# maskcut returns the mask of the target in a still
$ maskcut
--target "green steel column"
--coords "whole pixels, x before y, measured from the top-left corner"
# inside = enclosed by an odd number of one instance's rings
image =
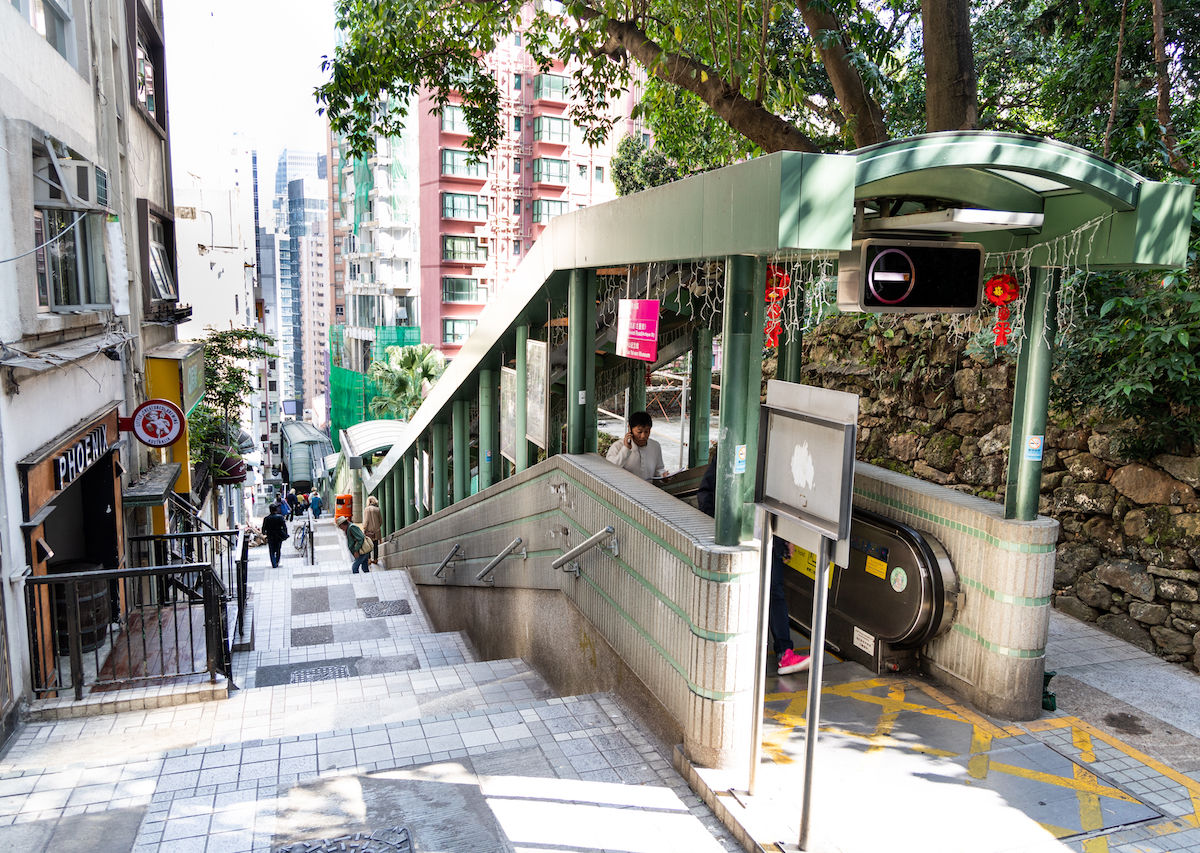
[[[496,464],[499,428],[498,417],[498,381],[497,372],[493,369],[482,369],[480,373],[479,400],[479,486],[481,490],[490,486],[496,481]]]
[[[1024,521],[1034,520],[1037,515],[1040,492],[1043,455],[1052,363],[1052,349],[1057,330],[1057,294],[1061,278],[1061,270],[1034,269],[1032,273],[1031,291],[1026,298],[1024,318],[1024,334],[1015,377],[1008,471],[1005,500],[1005,518]]]
[[[588,410],[585,379],[591,335],[587,323],[587,279],[585,271],[577,269],[570,271],[568,301],[567,430],[567,453],[574,454],[584,453],[587,433],[585,420]]]
[[[455,400],[453,404],[453,499],[456,503],[468,497],[470,480],[469,433],[469,400]]]
[[[391,481],[390,477],[385,477],[377,489],[377,496],[380,505],[382,534],[386,535],[392,532],[391,520],[392,508],[394,498],[391,488]]]
[[[585,353],[585,370],[583,378],[585,397],[584,425],[585,429],[584,451],[595,453],[598,449],[598,402],[595,395],[596,357],[595,345],[597,276],[595,270],[586,270],[584,280]]]
[[[735,545],[739,543],[743,528],[742,519],[743,511],[742,484],[752,464],[747,452],[747,402],[755,308],[753,301],[756,290],[753,278],[758,265],[753,257],[735,256],[726,259],[725,304],[722,339],[722,378],[720,394],[720,416],[716,496],[715,538],[718,545]],[[739,447],[747,454],[738,462]]]
[[[415,490],[414,485],[415,478],[414,471],[415,458],[412,449],[404,454],[401,461],[402,467],[403,499],[403,522],[405,526],[413,524],[418,517],[414,499]]]
[[[642,361],[632,361],[629,367],[629,375],[628,379],[629,387],[628,407],[625,414],[627,421],[630,414],[645,410],[647,402],[646,386],[647,364]]]
[[[709,456],[710,433],[713,336],[712,329],[701,327],[693,331],[693,343],[691,383],[688,468],[707,464]]]
[[[432,512],[436,513],[445,508],[447,504],[449,449],[448,424],[436,422],[432,426],[432,453],[431,462],[433,469]]]
[[[515,465],[517,473],[523,471],[529,466],[529,444],[526,439],[528,419],[527,346],[529,326],[523,323],[516,327],[516,342],[515,363],[516,375],[515,388],[516,403],[515,420]]]
[[[750,269],[751,303],[752,315],[746,344],[747,352],[745,402],[746,419],[745,424],[746,469],[741,481],[742,506],[741,515],[742,523],[741,536],[744,541],[753,538],[754,510],[754,493],[762,392],[764,332],[766,312],[765,296],[766,282],[766,258],[754,258]]]

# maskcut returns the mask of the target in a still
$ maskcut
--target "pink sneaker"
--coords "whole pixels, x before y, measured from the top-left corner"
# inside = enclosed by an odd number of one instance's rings
[[[779,660],[779,664],[777,670],[778,674],[783,675],[789,674],[795,672],[807,670],[811,662],[810,656],[797,654],[793,649],[787,649],[783,654]]]

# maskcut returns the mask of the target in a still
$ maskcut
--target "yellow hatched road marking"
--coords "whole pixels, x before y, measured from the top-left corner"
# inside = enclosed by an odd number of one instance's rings
[[[988,773],[990,761],[989,751],[992,743],[993,737],[991,733],[975,727],[970,749],[970,757],[967,764],[967,771],[970,776],[977,779],[985,779]]]
[[[1084,787],[1080,787],[1076,792],[1079,805],[1081,829],[1086,832],[1104,828],[1104,822],[1098,795]],[[1079,760],[1090,764],[1095,762],[1096,758],[1090,735],[1076,727],[1072,727],[1072,740],[1075,747],[1080,750]],[[1108,843],[1106,838],[1100,837],[1086,840],[1083,845],[1084,853],[1108,853]],[[1073,763],[1075,781],[1088,785],[1097,781],[1097,777],[1078,763]]]
[[[887,701],[881,702],[881,712],[872,737],[873,745],[867,749],[868,753],[880,751],[886,748],[883,744],[875,742],[875,738],[883,738],[890,737],[898,716],[905,706],[905,685],[897,682],[889,687]]]

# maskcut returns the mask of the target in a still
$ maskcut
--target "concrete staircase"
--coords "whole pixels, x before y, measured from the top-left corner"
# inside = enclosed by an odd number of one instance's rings
[[[464,634],[434,632],[406,572],[380,570],[352,576],[341,536],[328,517],[316,522],[316,565],[307,565],[287,541],[281,567],[270,568],[265,547],[250,552],[255,649],[234,655],[234,690],[227,700],[28,724],[0,762],[0,849],[63,850],[67,839],[89,839],[90,850],[313,851],[327,849],[456,851],[587,850],[717,851],[741,849],[670,765],[669,755],[647,737],[608,694],[556,698],[541,677],[521,660],[479,661]]]

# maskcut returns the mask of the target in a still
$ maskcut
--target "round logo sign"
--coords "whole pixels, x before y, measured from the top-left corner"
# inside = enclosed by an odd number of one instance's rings
[[[900,567],[895,567],[890,574],[890,583],[895,592],[899,593],[904,591],[907,587],[908,583],[908,577],[906,571]]]
[[[153,399],[143,403],[136,408],[131,419],[134,434],[143,444],[153,447],[164,447],[173,444],[181,437],[185,421],[183,413],[177,405],[167,400]]]

